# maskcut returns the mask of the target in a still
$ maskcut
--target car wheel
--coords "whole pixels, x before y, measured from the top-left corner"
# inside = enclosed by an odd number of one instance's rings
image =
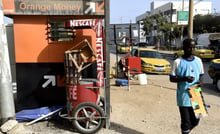
[[[218,91],[220,92],[220,79],[217,79],[217,81],[216,86]]]

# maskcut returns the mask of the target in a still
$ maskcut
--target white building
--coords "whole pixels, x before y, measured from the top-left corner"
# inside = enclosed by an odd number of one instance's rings
[[[140,29],[142,26],[141,25],[142,20],[149,16],[160,13],[162,13],[166,18],[167,16],[168,22],[171,22],[171,18],[172,19],[172,23],[177,23],[177,15],[178,11],[189,11],[189,1],[184,0],[176,1],[166,1],[154,0],[151,4],[150,11],[145,12],[145,13],[140,15],[136,17],[136,22],[140,25]],[[194,8],[193,15],[197,15],[199,14],[204,15],[213,13],[212,12],[212,3],[208,1],[199,1],[199,0],[194,2]],[[142,36],[143,35],[143,31],[141,28],[140,31],[140,41],[146,41],[146,37]],[[172,14],[171,12],[172,10]],[[153,34],[152,36],[154,36]]]

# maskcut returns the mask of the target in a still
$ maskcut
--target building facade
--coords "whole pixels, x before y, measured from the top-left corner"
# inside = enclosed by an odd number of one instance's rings
[[[140,15],[136,17],[136,21],[140,26],[138,27],[142,28],[141,23],[146,17],[154,15],[160,13],[165,17],[166,17],[169,23],[176,24],[178,21],[178,11],[189,11],[189,1],[185,1],[185,3],[183,0],[177,1],[166,1],[154,0],[151,4],[150,11],[145,12],[145,13]],[[199,2],[195,1],[194,4],[193,16],[200,14],[201,15],[211,14],[212,12],[212,3],[208,1],[203,1]],[[155,36],[157,36],[157,32],[153,31],[149,34],[150,37]],[[146,38],[147,37],[143,34],[139,34],[143,36],[139,38],[142,39]],[[141,28],[140,31],[143,31]]]

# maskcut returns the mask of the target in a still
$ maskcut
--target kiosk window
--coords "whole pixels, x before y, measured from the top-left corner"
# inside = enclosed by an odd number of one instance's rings
[[[66,28],[65,25],[65,21],[67,20],[61,19],[49,19],[48,22],[47,30],[48,40],[51,41],[73,41],[74,36],[75,38],[75,33],[74,29],[70,28]]]

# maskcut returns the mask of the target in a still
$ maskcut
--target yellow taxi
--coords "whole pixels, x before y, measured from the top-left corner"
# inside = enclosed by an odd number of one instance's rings
[[[137,48],[132,50],[131,55],[136,56],[141,58],[141,70],[142,72],[158,74],[170,74],[171,68],[170,62],[162,57],[162,56],[157,50],[146,48]]]
[[[211,59],[215,58],[215,54],[214,51],[205,46],[201,45],[196,45],[194,53],[194,55],[201,58],[202,59]],[[178,50],[180,51],[176,51],[174,54],[175,58],[176,58],[183,55],[184,51],[183,53],[183,50]]]
[[[208,73],[210,77],[213,81],[213,84],[216,85],[217,91],[219,91],[220,93],[220,76],[219,78],[220,74],[220,58],[216,59],[214,59],[209,63],[208,72]]]
[[[128,44],[120,43],[122,44],[118,44],[117,47],[117,52],[120,53],[124,53],[129,52],[129,49],[131,53],[132,48],[130,45],[130,49]]]

